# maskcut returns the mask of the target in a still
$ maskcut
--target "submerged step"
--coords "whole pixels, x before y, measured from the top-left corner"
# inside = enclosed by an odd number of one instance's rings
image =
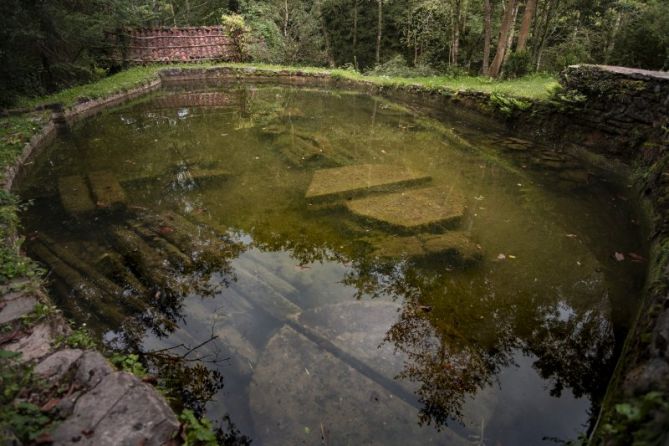
[[[478,260],[482,258],[483,252],[480,246],[470,240],[468,236],[462,231],[450,231],[442,234],[423,234],[415,236],[390,237],[377,241],[373,242],[374,250],[373,255],[380,257],[392,258],[395,257],[416,257],[445,254],[451,255],[464,263],[470,263]]]
[[[74,216],[78,216],[82,214],[94,211],[96,207],[93,201],[87,184],[83,176],[77,175],[61,177],[58,180],[58,189],[62,205],[66,212]]]
[[[431,177],[427,175],[414,171],[404,166],[385,164],[363,164],[335,168],[323,169],[316,171],[305,195],[306,198],[338,198],[344,196],[351,196],[369,191],[382,189],[394,186],[405,186],[429,181]]]
[[[258,436],[263,445],[311,444],[315,433],[328,436],[329,444],[368,444],[371,438],[375,439],[374,444],[399,444],[407,439],[421,439],[416,443],[462,445],[469,443],[451,429],[442,431],[437,442],[432,431],[421,429],[416,422],[416,396],[406,387],[414,387],[409,383],[400,383],[395,378],[402,370],[406,357],[395,350],[393,344],[383,342],[389,327],[396,321],[398,306],[392,303],[380,302],[352,302],[343,304],[331,305],[302,313],[295,322],[284,325],[268,342],[258,361],[249,389],[250,406],[253,419],[257,426],[280,426],[280,429],[259,429]]]
[[[108,208],[121,206],[126,203],[126,197],[123,189],[115,175],[109,171],[97,171],[89,174],[88,177],[97,208]]]
[[[438,224],[451,225],[457,224],[464,215],[465,211],[465,201],[463,195],[453,188],[435,187],[424,188],[368,197],[347,201],[345,205],[353,213],[359,216],[375,220],[404,229],[411,229]]]

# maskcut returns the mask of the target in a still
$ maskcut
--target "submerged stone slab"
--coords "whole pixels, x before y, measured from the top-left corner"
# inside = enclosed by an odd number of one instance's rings
[[[117,178],[112,172],[106,171],[97,171],[89,173],[88,177],[95,203],[98,208],[109,208],[124,205],[126,201],[125,193]]]
[[[404,166],[384,164],[361,164],[320,170],[316,171],[305,195],[306,199],[349,196],[370,191],[393,187],[405,186],[429,181],[431,177],[427,175],[414,171]]]
[[[417,422],[417,412],[415,408],[331,353],[322,349],[315,343],[289,326],[283,326],[269,342],[259,362],[250,386],[250,404],[258,438],[263,445],[327,444],[376,445],[405,445],[411,440],[418,444],[435,444],[464,445],[467,441],[449,430],[436,434],[433,429],[421,429]]]
[[[91,196],[88,186],[83,176],[77,175],[61,177],[58,180],[58,188],[61,201],[64,209],[71,215],[76,216],[89,212],[94,211],[96,207]]]
[[[372,242],[375,248],[373,255],[380,257],[416,257],[432,255],[448,254],[454,256],[461,262],[468,263],[480,260],[483,256],[483,251],[480,246],[470,240],[466,233],[460,231],[449,231],[442,234],[422,234],[415,236],[394,236]]]
[[[374,196],[347,201],[345,206],[353,213],[359,216],[376,220],[387,224],[405,229],[409,229],[438,224],[457,224],[464,215],[465,211],[465,200],[462,194],[453,188],[435,187],[425,188]]]

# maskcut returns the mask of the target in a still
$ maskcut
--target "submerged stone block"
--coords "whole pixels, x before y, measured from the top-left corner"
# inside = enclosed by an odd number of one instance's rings
[[[377,241],[373,243],[375,249],[373,255],[380,257],[418,257],[432,255],[450,254],[465,263],[473,262],[482,258],[483,254],[481,247],[470,240],[466,234],[460,231],[451,231],[441,234],[422,234],[415,236],[390,237]]]
[[[98,208],[109,208],[124,205],[126,201],[125,193],[117,178],[112,172],[106,171],[98,171],[94,172],[91,172],[88,176],[95,203]]]
[[[58,188],[61,201],[63,208],[70,214],[74,216],[78,216],[95,210],[95,204],[92,199],[88,186],[83,176],[77,175],[61,177],[58,180]]]
[[[361,164],[320,170],[316,171],[305,195],[307,199],[313,199],[336,198],[344,196],[351,196],[362,193],[387,188],[411,185],[429,181],[431,177],[427,175],[414,171],[404,166],[384,164]]]
[[[468,441],[451,430],[443,430],[437,439],[431,430],[421,429],[416,421],[417,412],[413,404],[414,395],[394,379],[406,359],[389,344],[382,344],[388,327],[397,318],[397,307],[390,303],[376,303],[354,302],[340,305],[333,305],[306,312],[298,318],[295,324],[285,325],[271,338],[256,367],[249,390],[251,412],[256,426],[258,439],[265,445],[319,444],[321,439],[329,444],[374,444],[383,445],[406,444],[409,438],[416,444],[436,444],[465,445]]]
[[[374,196],[353,200],[346,202],[346,206],[353,214],[382,222],[386,224],[404,229],[410,229],[439,224],[446,224],[451,225],[459,223],[465,212],[465,200],[462,194],[452,188],[434,187],[425,188]]]

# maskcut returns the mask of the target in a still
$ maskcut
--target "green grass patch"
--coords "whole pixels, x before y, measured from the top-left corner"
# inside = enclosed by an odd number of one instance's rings
[[[218,63],[200,63],[196,64],[154,65],[134,67],[91,84],[82,85],[63,90],[57,93],[42,97],[21,99],[18,105],[22,107],[32,107],[47,103],[61,103],[66,106],[71,106],[83,99],[94,99],[106,96],[135,87],[154,78],[159,70],[170,68],[202,68],[225,67],[241,69],[253,69],[275,72],[327,73],[337,78],[355,81],[363,81],[384,86],[396,87],[413,85],[435,90],[472,91],[488,93],[500,93],[516,97],[536,99],[548,99],[550,90],[558,83],[551,75],[540,74],[507,80],[495,80],[485,77],[463,76],[451,77],[447,76],[411,77],[369,76],[351,70],[337,69],[332,70],[316,67],[302,67],[262,64]]]

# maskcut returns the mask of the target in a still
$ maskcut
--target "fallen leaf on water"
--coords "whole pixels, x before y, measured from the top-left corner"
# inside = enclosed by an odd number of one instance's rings
[[[509,254],[508,257],[508,258],[512,259],[516,259],[516,256],[514,255]]]
[[[615,252],[614,255],[615,260],[619,262],[626,260],[624,254],[619,252]]]

